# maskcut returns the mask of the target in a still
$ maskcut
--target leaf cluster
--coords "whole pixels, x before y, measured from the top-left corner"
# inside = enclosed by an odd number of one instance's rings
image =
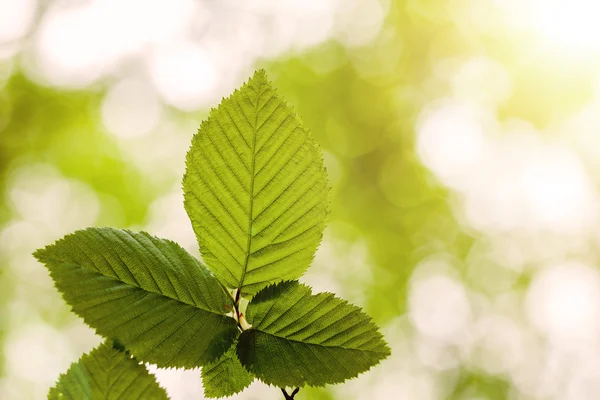
[[[218,106],[200,126],[186,158],[186,172],[183,178],[184,205],[192,224],[204,262],[199,261],[174,242],[145,233],[111,228],[90,228],[70,234],[34,254],[47,267],[56,286],[74,312],[108,341],[75,363],[50,392],[49,398],[80,398],[97,399],[128,398],[163,399],[166,395],[138,360],[164,367],[187,368],[201,367],[206,397],[225,397],[240,392],[255,379],[283,388],[335,384],[357,376],[389,355],[389,349],[371,319],[358,308],[328,293],[313,294],[309,287],[296,281],[311,264],[329,214],[329,186],[320,149],[292,109],[278,96],[262,70]]]

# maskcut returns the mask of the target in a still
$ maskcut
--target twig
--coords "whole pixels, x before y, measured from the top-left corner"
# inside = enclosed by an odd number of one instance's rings
[[[234,311],[235,315],[234,316],[238,326],[239,330],[242,332],[244,331],[244,327],[241,323],[241,313],[239,307],[240,301],[241,291],[238,287],[235,294],[234,305]]]
[[[300,388],[298,387],[290,394],[288,394],[284,388],[281,388],[281,390],[285,397],[285,400],[294,400],[296,394],[299,392]]]

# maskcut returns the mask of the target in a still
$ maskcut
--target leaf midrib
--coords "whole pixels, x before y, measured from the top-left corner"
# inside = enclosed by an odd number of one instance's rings
[[[256,93],[256,103],[254,104],[255,112],[255,119],[254,124],[252,127],[253,131],[252,138],[252,147],[251,149],[252,159],[250,171],[250,175],[251,179],[250,184],[248,222],[247,243],[244,262],[242,270],[242,274],[240,280],[237,290],[241,291],[243,287],[246,274],[251,253],[252,239],[253,238],[252,231],[254,197],[255,172],[256,162],[256,145],[258,129],[257,128],[259,109],[258,107],[261,93],[253,87],[251,87]],[[236,97],[236,102],[242,111],[243,115],[243,110]]]
[[[89,271],[99,276],[101,276],[120,282],[124,284],[143,291],[146,292],[162,296],[188,306],[211,313],[217,315],[229,317],[226,313],[220,313],[215,311],[215,310],[199,306],[198,304],[191,304],[179,298],[175,298],[167,294],[157,291],[141,287],[139,284],[133,284],[122,280],[118,277],[113,277],[105,275],[94,269],[80,265],[75,264],[75,263],[58,259],[51,257],[44,257],[47,261],[58,265],[62,264],[68,266],[74,267],[80,269]],[[51,273],[54,271],[50,271]]]
[[[267,332],[258,328],[252,328],[252,330],[280,339],[290,342],[300,343],[306,345],[313,345],[321,347],[328,349],[336,348],[345,350],[350,351],[354,350],[355,351],[359,351],[365,353],[386,354],[389,352],[386,348],[381,351],[364,349],[349,347],[345,347],[337,345],[332,345],[330,346],[319,343],[309,342],[301,341],[303,340],[293,339],[268,332]]]

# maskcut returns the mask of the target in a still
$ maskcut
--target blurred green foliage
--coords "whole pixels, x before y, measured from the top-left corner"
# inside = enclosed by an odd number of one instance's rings
[[[101,88],[84,91],[62,91],[37,85],[26,79],[23,75],[17,74],[12,76],[2,91],[7,108],[4,126],[0,131],[0,169],[4,181],[11,170],[19,166],[34,163],[45,163],[55,166],[66,177],[84,181],[100,194],[106,194],[122,200],[118,202],[123,211],[125,225],[140,223],[144,220],[146,208],[157,190],[152,188],[152,180],[145,180],[141,173],[135,169],[120,152],[113,139],[104,133],[99,118],[98,107],[103,94]]]
[[[410,277],[418,263],[437,253],[452,258],[457,274],[467,285],[479,290],[466,267],[470,251],[483,234],[465,225],[454,210],[458,199],[418,157],[416,128],[421,112],[434,101],[452,95],[452,67],[472,57],[484,57],[502,65],[510,81],[510,92],[492,113],[501,122],[520,118],[540,130],[584,107],[593,98],[598,67],[597,59],[556,54],[554,43],[541,46],[530,32],[520,32],[495,10],[493,1],[446,0],[442,1],[411,0],[385,2],[387,13],[379,33],[372,42],[353,48],[331,39],[300,52],[287,52],[275,58],[261,59],[258,65],[265,68],[281,94],[296,109],[325,152],[333,187],[331,230],[336,239],[349,243],[366,242],[372,280],[349,276],[342,281],[365,295],[363,307],[381,326],[402,320],[408,309]],[[93,189],[100,205],[95,225],[116,225],[120,227],[142,227],[152,219],[153,203],[179,185],[180,176],[173,173],[158,177],[141,168],[124,148],[144,153],[150,164],[159,164],[166,144],[181,141],[188,143],[208,109],[189,112],[165,106],[165,119],[173,123],[156,135],[161,141],[141,146],[110,134],[104,126],[100,110],[105,94],[118,77],[110,76],[81,90],[58,88],[27,76],[24,59],[4,84],[0,79],[0,228],[5,228],[21,219],[11,186],[19,170],[36,164],[54,168],[66,179],[81,182]],[[20,264],[31,251],[43,244],[31,242],[29,253],[22,249],[0,252],[0,359],[4,359],[4,340],[15,328],[17,301],[54,291],[46,276],[28,283],[18,274],[31,271]],[[449,391],[449,399],[485,398],[491,400],[512,398],[510,378],[499,373],[496,377],[460,364],[457,377]],[[32,299],[29,310],[37,310],[30,318],[61,328],[74,320],[56,296],[45,308]],[[523,295],[533,279],[533,271],[516,271],[507,288]],[[329,400],[336,398],[335,389],[304,389],[302,398]],[[184,148],[180,150],[182,164],[163,166],[183,173]],[[163,225],[175,220],[178,210],[169,209]],[[35,205],[41,209],[54,207],[42,198]],[[0,374],[7,374],[5,363],[0,363]],[[8,229],[0,240],[9,241]],[[493,133],[498,137],[508,136],[501,131]],[[550,128],[543,135],[556,136]],[[552,244],[543,249],[550,253]]]

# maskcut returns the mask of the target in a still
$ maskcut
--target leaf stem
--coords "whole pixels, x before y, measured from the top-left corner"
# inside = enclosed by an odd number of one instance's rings
[[[234,301],[235,305],[237,306],[239,303],[241,295],[241,290],[239,287],[237,290],[236,288],[236,293]]]
[[[290,394],[288,394],[286,390],[284,388],[280,388],[283,394],[284,394],[285,400],[294,400],[296,394],[299,392],[300,388],[298,387]]]
[[[242,332],[248,329],[248,325],[244,318],[243,314],[240,311],[241,290],[238,288],[236,291],[234,302],[234,317],[237,323],[238,328]]]

